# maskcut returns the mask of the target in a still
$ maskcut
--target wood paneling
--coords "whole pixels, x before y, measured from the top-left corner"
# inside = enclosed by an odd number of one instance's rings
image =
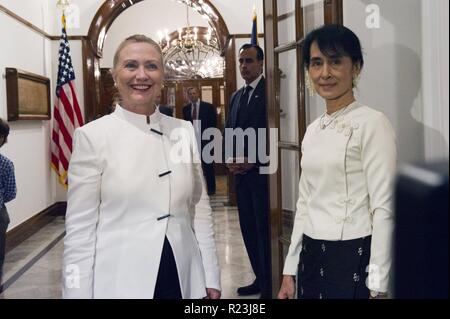
[[[279,129],[280,125],[277,92],[278,56],[273,49],[278,46],[278,25],[276,20],[277,14],[277,3],[273,0],[264,0],[264,28],[266,37],[265,40],[266,49],[265,56],[266,78],[266,98],[268,118],[268,127]],[[272,287],[273,295],[276,296],[281,283],[281,276],[283,261],[282,247],[279,242],[279,236],[282,232],[281,216],[280,212],[281,202],[281,183],[280,174],[276,173],[269,176],[269,198],[271,243],[272,275]],[[277,171],[280,172],[280,161],[278,161],[278,166]],[[281,158],[279,148],[277,158]]]
[[[324,3],[324,23],[327,24],[343,24],[343,5],[342,0],[325,0]]]
[[[250,39],[252,35],[250,34],[234,34],[230,36],[233,37],[236,39],[241,39],[245,38],[246,39]],[[264,34],[260,33],[258,34],[258,38],[264,38]]]

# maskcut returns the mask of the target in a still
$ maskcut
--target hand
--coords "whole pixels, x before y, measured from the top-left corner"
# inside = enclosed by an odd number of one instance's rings
[[[282,284],[280,290],[278,294],[278,299],[293,299],[295,295],[295,283],[294,276],[288,275],[284,275],[283,278]]]
[[[206,299],[220,299],[221,297],[221,292],[219,290],[212,288],[207,288],[206,291],[207,291],[207,295]]]
[[[382,292],[370,291],[369,298],[370,299],[389,299],[388,297],[388,293],[384,292]]]
[[[230,172],[234,174],[235,175],[244,175],[254,167],[255,165],[254,163],[250,163],[248,162],[248,158],[244,157],[245,158],[231,158],[227,160],[227,164],[226,165]]]

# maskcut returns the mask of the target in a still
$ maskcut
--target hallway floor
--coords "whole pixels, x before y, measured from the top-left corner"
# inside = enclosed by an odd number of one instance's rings
[[[56,299],[61,298],[61,275],[64,229],[64,221],[62,217],[55,217],[55,219],[20,245],[7,253],[4,268],[4,290],[0,297],[6,299]],[[221,269],[222,299],[243,298],[236,294],[237,287],[249,284],[255,279],[245,249],[240,230],[237,208],[228,206],[224,188],[227,180],[218,176],[217,195],[211,197],[211,204],[215,221],[216,241]],[[258,294],[246,298],[259,298]]]

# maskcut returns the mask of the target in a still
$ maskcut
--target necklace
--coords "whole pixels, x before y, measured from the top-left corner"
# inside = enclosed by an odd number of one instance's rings
[[[323,113],[320,119],[320,128],[323,129],[327,128],[329,125],[341,115],[344,113],[348,106],[348,105],[335,112],[327,119],[325,119],[326,112]]]

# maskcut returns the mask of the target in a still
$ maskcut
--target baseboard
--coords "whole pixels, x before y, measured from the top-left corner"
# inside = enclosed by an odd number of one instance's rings
[[[65,202],[57,202],[32,217],[14,228],[6,233],[6,252],[8,252],[16,247],[41,229],[46,225],[52,221],[56,216],[64,216],[66,211],[67,203]]]

